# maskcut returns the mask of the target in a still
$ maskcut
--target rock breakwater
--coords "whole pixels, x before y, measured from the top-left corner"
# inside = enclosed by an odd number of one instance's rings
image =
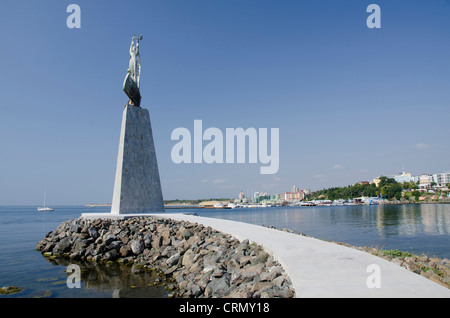
[[[122,220],[99,219],[91,220],[82,218],[65,221],[54,231],[48,233],[44,239],[37,243],[37,248],[45,256],[61,256],[69,259],[86,261],[131,263],[150,269],[155,269],[173,280],[176,287],[170,296],[177,297],[243,297],[247,298],[270,297],[290,298],[294,296],[292,283],[280,264],[260,246],[246,240],[240,241],[231,236],[196,223],[151,217],[138,217]]]

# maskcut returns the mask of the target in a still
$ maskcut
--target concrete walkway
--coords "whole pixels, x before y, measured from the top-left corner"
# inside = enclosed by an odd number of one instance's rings
[[[336,297],[351,298],[413,298],[417,297],[450,298],[450,290],[404,268],[383,259],[355,249],[315,239],[264,227],[240,222],[175,213],[162,213],[160,214],[149,214],[158,217],[189,221],[211,227],[219,231],[230,234],[240,240],[248,240],[263,246],[284,268],[293,283],[297,297],[320,298]],[[380,288],[369,288],[366,282],[373,282],[373,276],[379,273]],[[83,214],[82,217],[111,217],[111,214]]]

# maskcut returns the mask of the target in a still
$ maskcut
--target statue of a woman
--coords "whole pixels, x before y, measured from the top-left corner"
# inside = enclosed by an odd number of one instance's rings
[[[129,71],[132,78],[136,83],[138,87],[140,87],[139,83],[140,77],[140,67],[141,69],[140,61],[139,46],[139,42],[142,38],[142,34],[139,38],[134,36],[132,38],[129,53],[130,51],[130,59],[128,73]],[[135,41],[136,39],[136,43],[135,45]]]
[[[131,104],[136,106],[140,106],[141,95],[139,90],[140,86],[140,78],[141,68],[139,48],[139,42],[143,37],[141,34],[140,37],[132,36],[131,43],[129,51],[130,56],[129,67],[123,84],[123,88],[125,92],[130,99]]]

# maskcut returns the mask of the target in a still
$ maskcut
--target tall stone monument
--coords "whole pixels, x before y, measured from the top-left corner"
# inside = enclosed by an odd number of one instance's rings
[[[140,79],[141,70],[139,50],[139,42],[142,38],[142,34],[140,37],[133,37],[131,41],[129,68],[123,84],[123,90],[130,99],[123,111],[122,123],[119,144],[111,214],[138,214],[152,212],[164,212],[164,206],[157,161],[149,113],[147,109],[141,108]]]

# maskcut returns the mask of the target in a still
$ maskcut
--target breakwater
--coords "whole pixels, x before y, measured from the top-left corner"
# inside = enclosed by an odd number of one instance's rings
[[[379,257],[405,268],[412,272],[422,276],[438,284],[450,289],[450,260],[446,258],[442,259],[437,257],[430,257],[424,254],[420,255],[416,255],[407,251],[400,251],[396,249],[386,250],[374,247],[366,247],[353,246],[344,242],[329,241],[332,243],[350,248],[356,249]],[[311,236],[299,232],[284,228],[279,229],[272,226],[266,226],[266,227],[302,236],[311,237]]]
[[[37,243],[37,249],[47,257],[59,257],[90,262],[117,262],[138,265],[145,269],[155,269],[171,279],[176,287],[170,296],[175,297],[243,297],[247,298],[270,297],[290,298],[294,296],[292,283],[280,264],[260,246],[245,240],[241,241],[229,235],[197,223],[152,217],[137,217],[126,219],[70,219],[60,224],[57,229],[48,233],[45,238]]]

